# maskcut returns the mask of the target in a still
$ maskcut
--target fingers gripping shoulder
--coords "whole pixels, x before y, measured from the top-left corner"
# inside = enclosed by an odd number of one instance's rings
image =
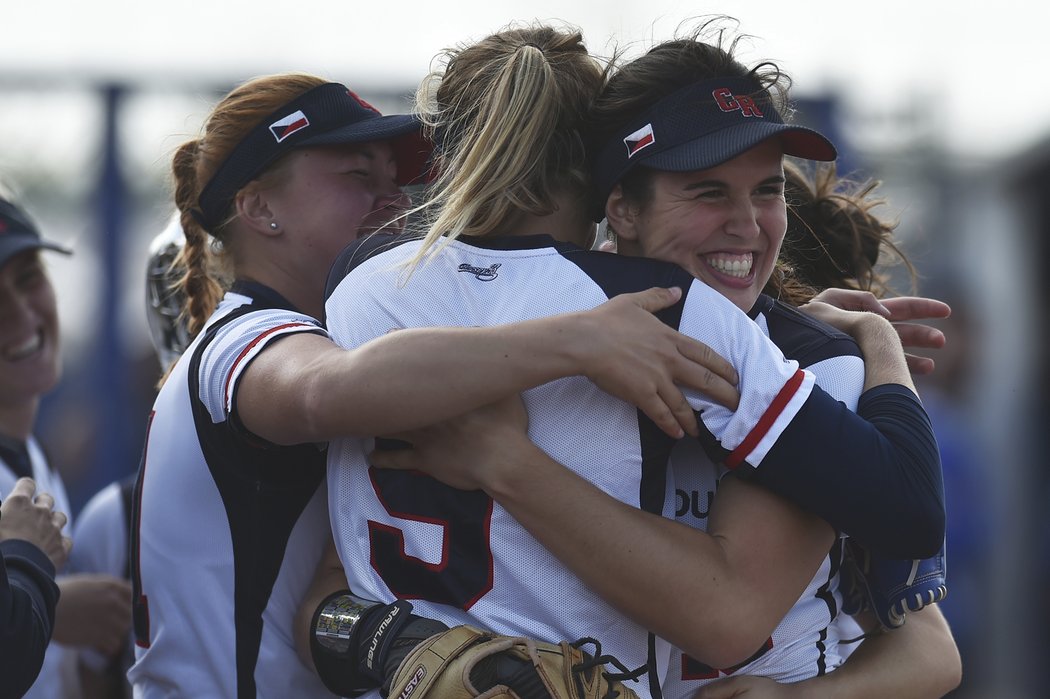
[[[485,632],[469,626],[459,626],[431,637],[416,647],[404,660],[395,674],[388,696],[392,699],[454,699],[473,698],[496,699],[637,699],[635,693],[605,675],[600,668],[586,663],[590,656],[568,643],[553,644]]]

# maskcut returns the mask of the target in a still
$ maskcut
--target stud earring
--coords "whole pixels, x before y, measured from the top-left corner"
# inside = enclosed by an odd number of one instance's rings
[[[277,230],[278,226],[277,222],[273,221],[272,220],[269,224],[270,229],[273,230]]]

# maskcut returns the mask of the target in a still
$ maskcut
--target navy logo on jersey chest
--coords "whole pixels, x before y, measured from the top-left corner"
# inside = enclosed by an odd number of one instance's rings
[[[458,272],[465,272],[474,275],[479,281],[491,281],[498,277],[497,271],[500,267],[502,263],[495,263],[486,268],[477,267],[464,263],[458,266]]]

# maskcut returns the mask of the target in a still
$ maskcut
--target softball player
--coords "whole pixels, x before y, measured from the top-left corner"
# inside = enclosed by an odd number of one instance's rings
[[[961,669],[959,653],[943,615],[935,605],[907,615],[907,624],[889,633],[873,632],[864,641],[866,663],[846,663],[833,673],[832,655],[848,657],[864,636],[864,630],[841,612],[842,599],[837,576],[827,576],[840,563],[841,546],[837,545],[808,588],[750,663],[720,671],[700,664],[680,654],[672,659],[664,694],[709,699],[729,698],[742,691],[773,691],[770,677],[780,682],[800,681],[799,689],[839,697],[878,695],[941,696],[959,684]],[[898,316],[908,316],[907,306],[920,303],[930,317],[943,317],[949,308],[927,299],[892,298],[883,301],[888,306],[880,309],[875,297],[858,290],[889,291],[875,267],[881,252],[890,251],[911,271],[911,265],[891,239],[895,225],[880,219],[871,211],[882,201],[872,196],[876,183],[857,185],[837,179],[834,168],[820,168],[812,178],[792,163],[785,162],[788,227],[780,257],[790,267],[785,272],[797,288],[799,282],[815,290],[834,287],[839,301]],[[827,357],[810,365],[820,384],[832,392],[849,370],[840,365],[851,353],[826,352],[832,341],[817,327],[811,329],[809,341],[785,304],[762,294],[751,310],[757,321],[788,355],[805,348],[800,360],[806,364],[826,353]],[[691,476],[681,467],[676,515],[681,521],[702,528],[707,514],[687,505],[701,498],[682,489]],[[782,283],[768,285],[767,292],[803,304],[809,293]],[[932,360],[908,355],[913,375],[932,372]],[[918,340],[928,347],[939,347],[943,337],[934,333]],[[856,404],[850,391],[839,398]],[[730,677],[708,684],[713,678]]]
[[[456,464],[400,451],[371,455],[368,440],[336,440],[329,448],[329,492],[336,541],[352,591],[373,599],[409,598],[420,612],[449,624],[473,623],[502,632],[551,639],[593,635],[626,666],[652,669],[640,695],[657,696],[670,648],[647,631],[736,660],[759,645],[750,627],[770,629],[799,596],[777,566],[782,563],[802,588],[834,540],[828,525],[811,520],[780,528],[765,498],[761,508],[725,508],[764,514],[762,531],[746,542],[772,557],[765,562],[778,573],[777,586],[762,572],[769,599],[746,597],[763,612],[739,624],[740,604],[714,602],[727,594],[715,542],[654,514],[664,513],[667,458],[671,448],[630,408],[583,381],[569,379],[526,392],[530,434],[540,448],[502,457],[538,467],[511,488],[504,465],[488,463],[465,475]],[[452,54],[436,92],[435,129],[442,165],[432,204],[438,213],[424,241],[366,242],[337,261],[326,309],[329,331],[338,344],[352,348],[392,329],[436,325],[488,325],[585,308],[658,279],[674,279],[687,289],[685,301],[667,321],[699,338],[735,363],[742,378],[740,408],[733,413],[694,397],[714,453],[768,485],[879,546],[902,541],[858,495],[856,483],[844,483],[839,453],[873,455],[843,431],[830,438],[829,450],[814,452],[803,435],[832,423],[871,437],[866,426],[813,384],[813,375],[784,359],[757,327],[720,295],[670,264],[591,253],[580,130],[587,105],[601,83],[601,73],[576,34],[541,28],[505,31]],[[939,483],[939,464],[928,423],[909,389],[882,387],[864,397],[923,427],[922,434],[897,434],[892,437],[924,454],[916,466]],[[867,379],[911,385],[899,342],[886,322],[868,317],[852,326],[869,351],[896,358],[893,370]],[[760,138],[791,138],[797,155],[832,158],[834,149],[816,133],[775,123]],[[933,518],[917,550],[935,549],[944,529],[939,489],[911,485],[902,505],[919,492]],[[854,462],[848,476],[891,477],[875,464]],[[410,470],[424,465],[467,493],[446,488]],[[696,634],[717,611],[734,623]],[[695,609],[669,608],[665,600],[695,596]],[[468,434],[460,449],[492,440],[490,435]],[[646,146],[641,128],[626,152]],[[569,467],[538,468],[551,456]],[[368,468],[370,463],[407,469],[389,472]],[[427,437],[416,434],[412,445],[425,451]],[[634,552],[635,564],[622,565],[624,551]],[[702,590],[713,575],[720,583]]]
[[[32,221],[16,206],[0,196],[0,261],[5,273],[3,337],[0,370],[5,407],[0,416],[0,497],[9,492],[19,477],[32,476],[39,490],[53,494],[57,511],[71,512],[61,475],[51,467],[32,433],[41,396],[55,387],[60,375],[59,330],[54,292],[39,253],[40,249],[68,253],[67,249],[42,239]],[[47,698],[77,693],[74,646],[108,649],[126,635],[130,620],[127,585],[111,576],[91,576],[73,573],[67,568],[56,579],[61,592],[55,616],[55,629],[40,675],[26,696]],[[74,528],[71,516],[63,531],[70,532]]]
[[[771,93],[785,80],[776,65],[767,64],[752,72],[733,58],[731,46],[700,42],[694,37],[662,43],[641,57],[618,68],[595,105],[596,159],[595,190],[622,252],[677,262],[750,314],[785,353],[813,371],[820,385],[854,411],[864,390],[863,357],[854,344],[794,310],[759,293],[773,277],[772,291],[778,298],[802,300],[776,263],[786,229],[782,151],[792,154],[799,147],[790,133],[777,140],[768,138],[780,119],[774,104],[757,91],[759,84]],[[720,670],[675,653],[664,688],[668,697],[690,697],[701,684],[733,673],[765,675],[787,683],[825,674],[842,663],[833,622],[842,603],[837,581],[842,549],[837,545],[822,563],[813,580],[767,640],[751,656]],[[719,480],[727,473],[705,462],[695,445],[681,444],[671,458],[671,474],[677,490],[676,516],[690,526],[705,528]],[[631,153],[624,150],[623,143],[644,128],[655,142]],[[687,113],[697,114],[703,123],[684,127],[680,120]]]
[[[410,139],[419,128],[410,117],[382,117],[343,87],[309,76],[281,76],[248,83],[229,95],[211,115],[204,139],[186,142],[175,155],[176,194],[186,238],[181,262],[188,273],[181,290],[187,302],[189,327],[196,336],[163,384],[152,412],[136,494],[132,544],[136,661],[129,674],[138,696],[326,696],[326,690],[293,656],[288,638],[292,610],[318,558],[327,527],[323,487],[324,451],[311,443],[283,446],[248,433],[236,408],[245,366],[278,339],[297,334],[324,334],[318,321],[298,309],[319,314],[310,299],[306,270],[322,268],[353,232],[398,198],[391,141]],[[312,177],[314,186],[327,186],[327,199],[314,203],[317,214],[349,220],[348,227],[327,234],[291,208],[281,220],[268,211],[260,230],[255,186],[238,198],[245,186],[263,176],[271,162],[284,154],[284,173]],[[237,281],[224,295],[206,270],[206,229],[231,248]],[[303,242],[291,248],[281,226],[297,226]],[[338,181],[331,170],[355,167],[366,173]],[[340,210],[331,208],[343,194],[348,203]],[[236,137],[218,135],[223,128],[232,128]],[[246,104],[249,116],[234,114]]]

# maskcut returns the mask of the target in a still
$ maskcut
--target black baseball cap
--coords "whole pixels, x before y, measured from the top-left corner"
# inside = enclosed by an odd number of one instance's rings
[[[14,256],[25,251],[35,249],[47,249],[71,255],[71,250],[55,243],[42,239],[36,227],[29,217],[19,208],[7,200],[0,198],[0,267],[4,266]]]
[[[834,161],[838,154],[832,142],[817,131],[802,126],[785,124],[767,91],[749,78],[717,78],[688,85],[661,99],[647,110],[624,125],[605,144],[597,144],[591,161],[592,187],[592,218],[598,222],[604,218],[605,204],[614,187],[635,167],[641,166],[656,170],[682,172],[712,168],[745,152],[767,139],[779,137],[786,155],[821,161]]]
[[[430,142],[422,136],[422,124],[414,114],[384,115],[340,83],[325,83],[309,90],[264,118],[233,150],[202,190],[198,201],[199,209],[193,214],[205,228],[211,230],[221,225],[236,193],[279,157],[296,148],[311,146],[335,145],[376,141],[391,141],[398,167],[398,185],[407,185],[423,179],[432,150]]]

